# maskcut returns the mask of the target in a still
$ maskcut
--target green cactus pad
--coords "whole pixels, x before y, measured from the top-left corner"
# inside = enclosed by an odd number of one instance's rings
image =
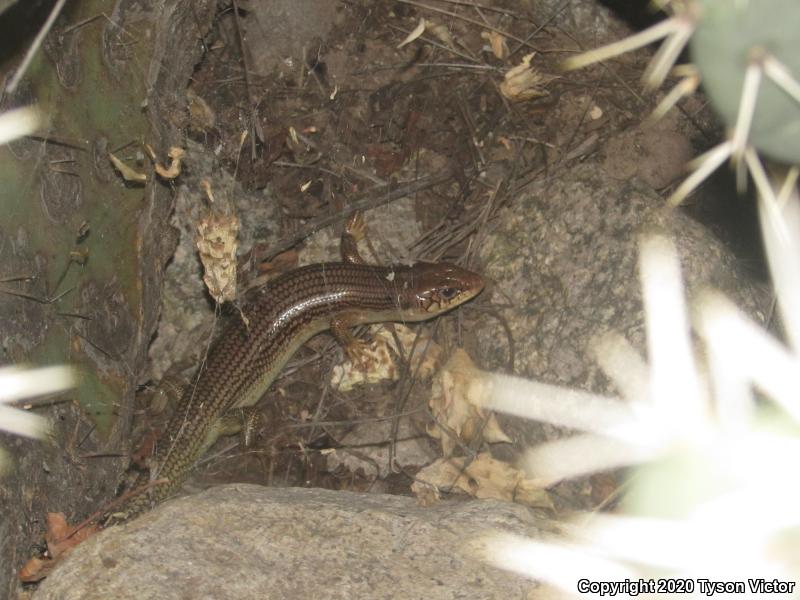
[[[714,106],[728,126],[733,127],[736,121],[745,72],[753,48],[762,48],[785,65],[796,79],[800,81],[800,0],[697,0],[703,14],[691,42],[692,59],[700,70],[704,87]],[[760,152],[776,160],[793,164],[800,164],[800,104],[765,76],[760,88],[749,140]]]

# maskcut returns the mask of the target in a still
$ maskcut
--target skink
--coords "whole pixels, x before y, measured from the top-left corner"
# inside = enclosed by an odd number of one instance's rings
[[[314,335],[329,329],[353,358],[358,358],[361,348],[348,327],[365,323],[422,321],[433,318],[475,297],[485,287],[482,278],[477,274],[452,264],[420,262],[410,266],[376,266],[366,264],[358,252],[357,243],[364,232],[363,219],[357,216],[348,223],[341,241],[342,262],[314,264],[291,271],[267,283],[243,310],[245,319],[236,318],[212,347],[194,385],[186,389],[159,442],[156,465],[150,475],[141,474],[134,487],[144,486],[151,479],[169,480],[127,500],[115,515],[115,521],[129,519],[172,495],[180,488],[197,459],[214,443],[223,430],[222,424],[231,410],[255,405],[269,388],[293,354]]]

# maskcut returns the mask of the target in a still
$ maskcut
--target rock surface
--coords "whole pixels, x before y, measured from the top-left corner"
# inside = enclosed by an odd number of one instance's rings
[[[680,121],[672,115],[652,125],[644,124],[615,135],[605,144],[604,151],[605,156],[604,167],[607,173],[615,179],[626,181],[633,177],[637,177],[654,189],[660,190],[686,176],[686,166],[694,156],[689,137],[681,132],[679,126]]]
[[[41,586],[35,597],[40,600],[157,598],[161,599],[208,598],[355,599],[404,598],[447,599],[528,598],[537,585],[518,576],[498,570],[481,561],[481,535],[493,529],[539,538],[547,522],[525,507],[496,501],[451,502],[424,509],[407,497],[295,488],[267,488],[243,483],[213,488],[201,494],[170,502],[129,524],[109,529],[78,547]]]
[[[668,210],[663,199],[639,179],[620,183],[600,166],[587,163],[549,180],[534,183],[501,215],[481,252],[486,277],[493,283],[494,302],[508,306],[502,312],[514,340],[516,359],[515,373],[540,381],[613,395],[617,393],[593,359],[589,344],[598,336],[614,330],[624,336],[645,357],[645,332],[638,267],[638,247],[640,235],[651,229],[669,234],[675,242],[681,256],[684,283],[689,301],[699,291],[707,286],[720,290],[757,321],[763,321],[769,305],[768,295],[753,282],[730,250],[703,227],[679,210]],[[504,368],[508,358],[509,340],[503,329],[488,321],[481,329],[481,359],[488,368]],[[564,435],[562,431],[546,425],[502,417],[501,423],[518,448]]]

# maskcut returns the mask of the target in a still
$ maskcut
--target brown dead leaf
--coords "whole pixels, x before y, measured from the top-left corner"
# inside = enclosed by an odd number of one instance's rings
[[[387,177],[401,169],[406,159],[405,153],[399,150],[391,144],[367,144],[366,149],[366,156],[370,158],[374,161],[376,172],[380,177]]]
[[[131,454],[131,463],[141,469],[149,468],[149,464],[150,458],[154,455],[156,444],[160,436],[160,432],[156,429],[151,429],[143,438],[137,449]]]
[[[85,522],[78,526],[69,526],[63,513],[47,513],[45,539],[51,559],[46,559],[35,557],[30,558],[17,574],[20,581],[28,583],[39,581],[47,576],[58,563],[62,559],[75,547],[99,531],[99,524]]]
[[[422,34],[428,31],[442,42],[442,43],[451,48],[455,47],[454,41],[447,26],[439,24],[431,20],[421,18],[418,24],[396,48],[399,49],[408,44],[420,38]]]
[[[506,39],[502,34],[494,31],[485,31],[481,33],[481,37],[489,42],[492,52],[497,59],[504,60],[509,56],[509,50]]]
[[[173,146],[169,148],[168,155],[170,162],[169,167],[165,167],[159,160],[153,148],[148,144],[144,144],[144,148],[154,165],[154,169],[159,176],[165,179],[176,179],[180,174],[182,161],[185,156],[185,152],[182,148]]]
[[[237,265],[236,256],[238,245],[237,237],[240,226],[237,216],[209,212],[197,225],[198,235],[196,239],[196,243],[205,271],[203,279],[212,297],[220,304],[236,298]]]
[[[25,563],[18,573],[19,580],[24,583],[32,583],[40,581],[46,577],[57,562],[49,559],[41,559],[36,557],[32,557]]]
[[[57,559],[64,554],[96,533],[99,529],[98,524],[91,524],[78,528],[69,526],[67,522],[64,513],[47,513],[45,538],[50,556],[54,559]]]
[[[482,407],[482,392],[485,388],[479,384],[484,378],[483,372],[476,367],[467,353],[462,349],[457,349],[434,381],[431,398],[429,402],[435,421],[427,427],[428,435],[441,440],[443,456],[450,456],[458,444],[452,437],[453,432],[464,444],[470,444],[478,435],[488,443],[511,442],[510,438],[503,432],[494,414]]]
[[[258,266],[258,271],[260,275],[268,275],[272,278],[289,271],[297,267],[299,259],[299,255],[297,250],[291,249],[275,256],[269,261],[261,262]]]
[[[531,66],[531,61],[536,53],[531,53],[523,57],[522,63],[514,67],[507,72],[504,80],[500,85],[500,90],[503,96],[512,102],[520,102],[549,95],[545,87],[549,83],[559,77],[543,74]]]
[[[176,179],[180,174],[182,161],[185,156],[185,152],[182,148],[176,147],[171,147],[168,152],[168,156],[170,159],[170,163],[169,167],[164,167],[160,162],[156,162],[154,166],[156,173],[161,177],[165,179]]]
[[[465,459],[461,457],[442,458],[417,473],[415,483],[411,486],[413,492],[421,498],[428,499],[432,496],[428,486],[434,486],[438,489],[446,492],[456,488],[461,490],[474,497],[484,499],[488,498],[514,502],[533,507],[553,508],[552,502],[547,492],[530,480],[525,479],[523,472],[502,461],[496,460],[488,453],[481,453],[465,467]]]
[[[393,333],[383,325],[373,326],[371,332],[373,339],[366,349],[366,370],[357,367],[349,361],[343,365],[334,366],[331,382],[338,390],[347,391],[360,384],[375,383],[386,380],[398,380],[400,372],[394,357],[400,354]],[[403,325],[395,324],[394,329],[402,347],[402,354],[408,358],[413,346],[412,369],[420,378],[429,377],[439,367],[442,348],[423,333],[414,345],[418,333]]]
[[[513,148],[513,144],[512,143],[507,137],[503,136],[498,136],[497,141],[500,144],[505,148],[505,150],[510,152]]]

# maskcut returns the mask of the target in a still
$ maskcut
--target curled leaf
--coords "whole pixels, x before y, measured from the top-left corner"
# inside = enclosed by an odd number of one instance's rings
[[[419,38],[424,32],[426,28],[426,20],[423,18],[421,18],[418,24],[408,35],[396,48],[399,49],[408,44]]]
[[[47,543],[49,553],[53,559],[57,559],[65,554],[73,548],[96,533],[99,527],[95,524],[79,528],[69,526],[66,520],[64,513],[58,513],[47,513],[46,518],[46,528],[45,539]]]
[[[180,176],[182,159],[184,158],[185,152],[182,148],[176,147],[171,147],[168,152],[168,156],[170,159],[170,163],[169,167],[163,166],[160,162],[156,162],[154,167],[157,174],[164,179],[174,179]]]
[[[550,93],[544,87],[558,77],[543,74],[531,66],[531,61],[536,53],[531,53],[523,57],[522,63],[514,67],[507,72],[504,80],[500,85],[500,90],[503,96],[512,102],[522,102],[533,98],[546,96]]]
[[[493,31],[485,31],[481,33],[481,37],[489,42],[492,52],[497,59],[504,60],[509,56],[509,50],[506,39],[503,35]]]
[[[190,120],[190,127],[199,131],[210,131],[216,124],[216,116],[213,110],[203,98],[196,93],[192,87],[188,87],[187,92],[188,108]]]
[[[479,370],[465,351],[457,349],[434,381],[432,395],[429,403],[435,422],[427,427],[427,434],[441,441],[443,454],[448,457],[458,445],[458,440],[468,445],[479,435],[485,442],[512,442],[500,426],[494,413],[482,407],[483,398],[489,388],[483,384],[486,374]]]

